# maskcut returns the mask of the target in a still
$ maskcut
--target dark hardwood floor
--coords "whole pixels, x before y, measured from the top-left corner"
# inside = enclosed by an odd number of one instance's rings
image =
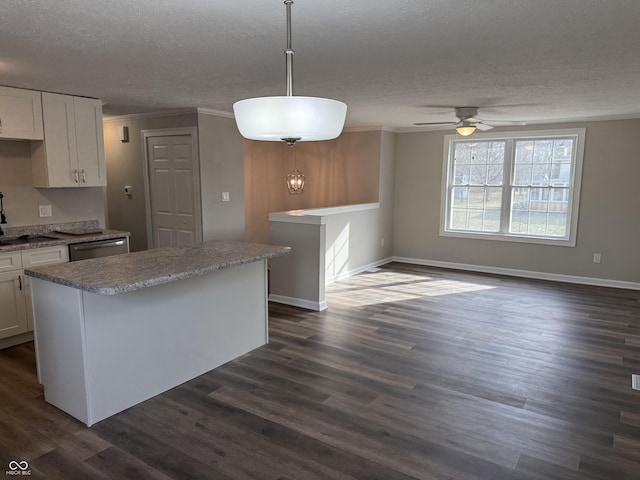
[[[0,463],[27,460],[34,479],[445,479],[467,480],[482,479],[598,479],[615,480],[640,478],[640,391],[631,390],[631,373],[640,373],[640,292],[475,274],[394,263],[331,285],[328,289],[329,311],[317,313],[276,305],[270,305],[270,344],[172,390],[88,428],[43,401],[41,386],[37,384],[32,343],[0,351]]]

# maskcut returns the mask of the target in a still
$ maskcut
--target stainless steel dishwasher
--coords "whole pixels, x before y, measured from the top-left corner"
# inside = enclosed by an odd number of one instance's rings
[[[129,242],[128,237],[121,237],[112,239],[75,243],[69,245],[70,262],[81,260],[96,258],[127,253],[129,253]]]

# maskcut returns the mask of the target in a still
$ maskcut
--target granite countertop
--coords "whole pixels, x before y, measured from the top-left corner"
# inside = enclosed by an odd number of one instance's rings
[[[21,244],[14,244],[4,245],[0,242],[0,254],[8,252],[48,247],[53,246],[102,240],[106,240],[114,238],[120,238],[131,235],[128,232],[104,229],[101,233],[74,235],[50,232],[45,234],[47,238],[40,241]]]
[[[8,252],[48,247],[53,246],[112,239],[115,238],[130,237],[130,233],[125,231],[103,229],[99,227],[97,221],[92,220],[88,221],[74,222],[59,224],[30,226],[7,228],[4,236],[0,236],[0,254]],[[28,235],[32,237],[47,237],[37,241],[32,241],[28,243],[16,244],[2,244],[3,238],[13,237],[17,237],[22,235]],[[75,233],[64,233],[65,230]],[[80,233],[85,231],[90,233]]]
[[[174,247],[149,250],[76,262],[46,266],[25,270],[26,275],[101,295],[114,295],[201,275],[211,272],[275,257],[290,253],[290,247],[215,240],[205,242],[192,247]]]

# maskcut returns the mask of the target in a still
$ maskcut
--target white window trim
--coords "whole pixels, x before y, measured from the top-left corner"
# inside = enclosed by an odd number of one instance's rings
[[[586,128],[575,128],[571,129],[562,129],[490,133],[474,133],[473,138],[479,141],[498,140],[518,140],[539,137],[552,138],[557,137],[576,136],[577,140],[574,145],[575,160],[571,181],[572,187],[571,206],[568,223],[569,227],[569,238],[554,238],[503,233],[446,231],[447,223],[449,179],[452,174],[450,158],[451,142],[462,140],[460,136],[455,134],[445,135],[444,140],[444,154],[441,193],[440,236],[503,241],[576,247],[579,207]]]

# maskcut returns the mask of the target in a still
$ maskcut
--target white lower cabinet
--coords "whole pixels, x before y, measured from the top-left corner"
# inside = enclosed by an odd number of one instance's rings
[[[32,249],[19,252],[10,252],[0,255],[0,339],[22,334],[33,330],[29,282],[29,278],[24,275],[23,269],[38,266],[69,262],[69,258],[67,245]]]
[[[25,290],[23,281],[24,277],[21,269],[17,270],[0,273],[0,308],[2,312],[0,316],[0,338],[4,338],[28,332],[29,326],[27,315]]]

